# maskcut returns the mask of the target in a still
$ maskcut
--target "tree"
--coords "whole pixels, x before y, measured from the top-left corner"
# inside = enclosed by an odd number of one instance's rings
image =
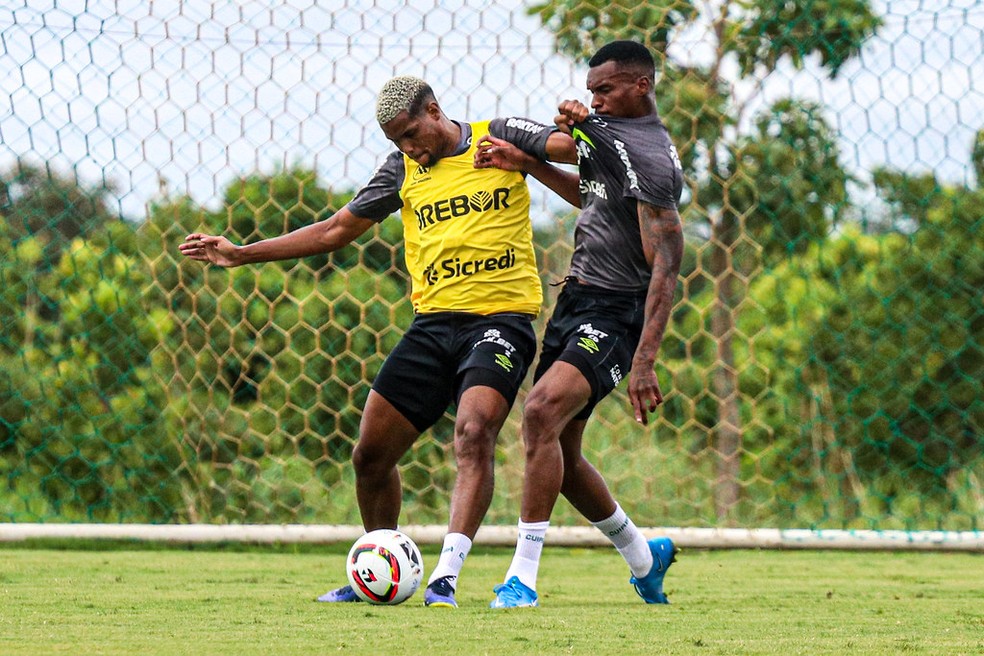
[[[100,227],[119,218],[111,212],[108,201],[114,191],[110,184],[89,185],[72,176],[38,165],[20,161],[0,174],[0,210],[4,215],[8,228],[8,237],[15,241],[34,236],[44,247],[38,266],[51,268],[70,241],[78,237],[88,235]]]
[[[105,190],[75,187],[68,177],[32,170],[5,187],[7,208],[15,217],[13,221],[0,214],[0,307],[21,309],[7,313],[0,329],[0,467],[7,479],[0,493],[0,515],[29,521],[38,519],[168,521],[180,503],[174,473],[181,467],[167,437],[164,418],[165,394],[154,376],[154,350],[169,329],[165,310],[145,311],[140,299],[149,274],[136,252],[135,230],[129,222],[109,216]]]
[[[817,105],[793,99],[780,100],[756,116],[749,131],[743,119],[755,105],[769,76],[786,60],[798,69],[811,60],[834,77],[881,24],[867,0],[718,0],[705,5],[689,0],[652,0],[641,3],[614,3],[604,0],[549,0],[528,10],[556,33],[558,51],[583,61],[601,45],[615,38],[630,38],[648,45],[659,56],[657,100],[660,112],[676,142],[688,176],[692,201],[685,209],[685,224],[703,224],[708,238],[700,263],[717,290],[710,314],[710,331],[717,344],[717,363],[711,384],[718,409],[714,428],[720,465],[716,495],[718,520],[726,521],[738,500],[742,432],[739,383],[734,351],[736,321],[750,276],[758,271],[764,259],[803,249],[810,240],[822,238],[847,209],[846,188],[850,178],[843,170],[833,136]],[[707,63],[680,62],[673,38],[683,30],[704,25],[711,56]]]
[[[984,373],[984,244],[984,189],[978,179],[976,187],[944,184],[932,174],[908,174],[881,168],[874,175],[876,189],[887,202],[895,224],[915,226],[907,235],[896,235],[897,248],[885,249],[871,265],[868,285],[851,287],[831,310],[836,313],[855,309],[856,320],[844,329],[837,328],[840,342],[854,354],[849,369],[828,348],[818,349],[823,365],[830,371],[835,398],[845,398],[849,389],[851,402],[840,407],[857,415],[861,422],[852,435],[866,469],[875,473],[898,467],[908,485],[923,483],[923,491],[947,489],[949,476],[984,452],[984,403],[979,392]],[[816,338],[823,345],[833,326],[825,325]],[[984,134],[978,131],[975,149]]]
[[[875,188],[886,204],[890,230],[863,233],[859,225],[848,225],[822,244],[815,243],[752,282],[749,296],[757,311],[742,313],[737,329],[745,334],[763,331],[756,358],[769,372],[768,395],[755,405],[752,417],[775,432],[775,445],[754,444],[763,471],[782,472],[767,481],[777,498],[803,501],[787,513],[802,522],[841,520],[845,526],[870,526],[865,522],[899,521],[905,529],[977,528],[980,516],[979,481],[984,472],[984,403],[979,392],[984,373],[984,306],[979,292],[984,286],[984,188],[944,183],[932,174],[912,174],[884,168],[874,171]]]

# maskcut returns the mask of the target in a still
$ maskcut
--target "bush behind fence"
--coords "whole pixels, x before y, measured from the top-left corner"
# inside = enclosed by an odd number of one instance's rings
[[[653,426],[636,426],[621,391],[600,406],[584,438],[588,457],[604,472],[620,502],[640,525],[981,530],[984,519],[984,189],[984,57],[979,48],[984,6],[960,1],[910,12],[910,3],[831,0],[738,3],[720,0],[708,15],[689,2],[607,3],[552,0],[531,9],[514,3],[414,3],[392,12],[355,0],[341,8],[245,5],[239,13],[182,3],[124,11],[95,4],[79,15],[25,6],[0,11],[0,131],[0,522],[303,523],[359,524],[349,460],[370,382],[411,317],[399,222],[393,217],[345,251],[328,256],[226,270],[181,260],[175,247],[187,233],[202,230],[249,242],[317,221],[344,205],[389,149],[372,117],[374,92],[392,74],[428,77],[454,119],[523,114],[549,123],[557,99],[583,97],[584,57],[609,38],[640,38],[660,54],[658,101],[689,176],[683,212],[688,238],[672,320],[657,366],[666,399]],[[454,474],[449,416],[422,437],[402,464],[407,523],[443,523]],[[537,325],[541,331],[569,261],[574,217],[542,193],[536,210],[535,239],[547,303]],[[488,522],[509,525],[517,518],[523,462],[518,417],[526,387],[498,441],[496,493]],[[554,523],[571,526],[583,521],[563,502]]]

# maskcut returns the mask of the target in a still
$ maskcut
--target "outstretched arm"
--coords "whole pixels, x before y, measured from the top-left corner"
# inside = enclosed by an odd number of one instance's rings
[[[682,229],[679,215],[676,210],[656,207],[639,200],[637,205],[644,255],[653,268],[646,300],[644,324],[640,341],[633,358],[629,379],[628,392],[638,423],[648,424],[648,413],[654,413],[663,398],[654,369],[655,360],[669,319],[684,247]]]
[[[233,267],[251,263],[290,259],[332,252],[350,243],[374,224],[372,220],[355,216],[346,206],[327,219],[298,229],[280,236],[245,245],[235,245],[226,237],[195,233],[189,234],[178,248],[182,254],[192,259],[226,267]]]
[[[575,207],[580,208],[579,177],[576,173],[565,171],[526,153],[509,142],[486,134],[478,142],[474,162],[475,168],[497,168],[514,171],[522,171],[531,175]],[[556,132],[550,137],[559,136],[567,137]],[[548,155],[550,146],[548,139]]]

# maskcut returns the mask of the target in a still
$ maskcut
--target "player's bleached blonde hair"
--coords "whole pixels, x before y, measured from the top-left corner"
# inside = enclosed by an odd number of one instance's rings
[[[379,124],[383,125],[394,119],[400,112],[406,110],[410,116],[416,116],[426,102],[435,99],[432,88],[422,79],[411,76],[399,76],[391,79],[384,84],[377,97],[376,108],[376,117]]]

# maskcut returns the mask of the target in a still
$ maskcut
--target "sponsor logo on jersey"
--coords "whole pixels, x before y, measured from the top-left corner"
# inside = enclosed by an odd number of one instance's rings
[[[631,164],[624,142],[617,139],[613,141],[620,158],[624,164],[626,169],[626,174],[629,181],[630,189],[638,190],[640,187],[638,177]]]
[[[590,160],[590,149],[586,143],[582,141],[575,141],[578,160],[579,163],[582,160]]]
[[[459,257],[448,258],[429,265],[423,271],[424,277],[428,284],[434,285],[440,280],[471,276],[484,271],[492,271],[513,268],[516,264],[515,248],[507,248],[501,256],[477,259],[463,259]]]
[[[583,131],[578,128],[572,128],[571,135],[575,141],[576,150],[579,163],[582,159],[587,160],[591,160],[590,153],[594,145],[590,138]]]
[[[418,222],[418,228],[422,231],[437,223],[464,216],[472,212],[480,212],[509,208],[508,201],[511,189],[504,187],[500,187],[491,191],[481,190],[469,195],[462,194],[414,208],[414,212]]]
[[[413,184],[426,181],[430,179],[429,168],[423,165],[418,164],[415,168],[412,174],[412,178]]]
[[[596,147],[588,135],[578,128],[573,128],[571,132],[571,136],[577,141],[582,141],[592,148]]]
[[[578,128],[572,128],[571,135],[575,141],[575,145],[579,163],[582,159],[591,160],[590,153],[594,145],[591,139],[583,131]]]
[[[525,120],[516,118],[510,118],[506,120],[506,127],[514,128],[528,132],[532,134],[538,134],[544,130],[545,126]]]
[[[608,196],[606,187],[603,183],[593,180],[582,180],[579,183],[579,192],[584,195],[591,194],[595,195],[602,199],[607,200]]]

